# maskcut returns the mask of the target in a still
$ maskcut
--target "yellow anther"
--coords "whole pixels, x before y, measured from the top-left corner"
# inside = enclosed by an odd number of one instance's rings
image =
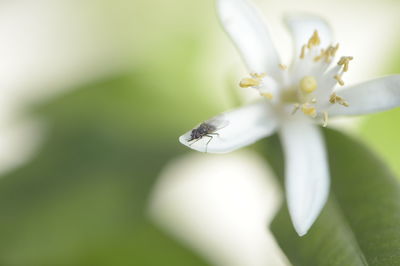
[[[283,70],[287,70],[288,67],[287,66],[283,64],[279,64],[279,67]]]
[[[338,42],[334,48],[333,46],[332,52],[332,56],[335,56],[337,51],[338,51],[339,47],[339,43]]]
[[[262,78],[266,77],[266,74],[264,73],[250,73],[250,78],[244,78],[240,81],[239,86],[243,88],[255,87],[261,85],[262,81]]]
[[[321,53],[315,57],[314,56],[314,61],[319,61],[324,58],[326,63],[330,63],[332,59],[335,55],[339,47],[339,45],[338,43],[335,47],[333,46],[329,46],[325,49],[321,49]]]
[[[309,40],[308,43],[307,47],[310,48],[312,48],[314,46],[318,46],[320,43],[320,39],[318,33],[318,32],[316,29],[313,33],[313,34]]]
[[[300,58],[300,59],[304,59],[305,55],[305,51],[307,46],[305,45],[303,45],[301,49]]]
[[[253,87],[258,86],[261,84],[261,80],[260,79],[250,78],[244,78],[240,81],[239,85],[240,87],[245,88]]]
[[[304,114],[312,117],[315,118],[317,113],[316,112],[316,108],[308,106],[307,104],[303,104],[301,108],[301,109]]]
[[[317,82],[315,78],[312,76],[304,76],[306,77],[302,78],[299,85],[300,85],[300,88],[303,92],[308,94],[311,93],[316,90],[317,86]]]
[[[326,49],[325,54],[325,61],[326,63],[330,63],[332,58],[333,56],[334,58],[334,49],[336,49],[332,46],[330,46]]]
[[[341,76],[337,75],[334,76],[335,81],[336,79],[338,83],[342,86],[344,86],[344,81],[343,81]]]
[[[295,105],[294,103],[294,108],[291,114],[294,115],[300,108],[300,104],[296,103]]]
[[[267,76],[265,73],[250,73],[250,76],[254,78],[255,79],[261,79]]]
[[[324,49],[321,49],[321,51],[320,55],[314,57],[314,61],[316,61],[316,62],[320,60],[324,57],[325,57],[326,52],[325,51]]]
[[[339,96],[335,93],[331,93],[333,94],[330,97],[329,102],[333,104],[337,103],[342,105],[346,107],[350,106],[349,105],[349,103],[343,98]]]
[[[336,103],[338,98],[340,97],[335,94],[337,93],[332,93],[330,97],[329,101],[331,104],[335,104]]]
[[[323,113],[323,127],[327,127],[328,123],[328,114],[325,110]]]
[[[273,94],[269,93],[261,93],[261,97],[262,96],[270,100],[274,99],[273,98]]]
[[[343,101],[338,104],[340,104],[346,107],[349,107],[349,103],[347,101]]]
[[[347,72],[349,67],[349,63],[352,59],[353,61],[353,57],[349,56],[347,57],[340,57],[342,58],[338,61],[338,65],[342,65],[344,66],[343,69],[344,72]]]

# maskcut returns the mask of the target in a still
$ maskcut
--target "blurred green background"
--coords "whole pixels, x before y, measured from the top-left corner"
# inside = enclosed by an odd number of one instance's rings
[[[31,36],[35,43],[40,45],[61,37],[62,47],[52,46],[55,57],[50,58],[32,62],[26,72],[40,71],[40,80],[27,78],[17,95],[11,96],[17,107],[9,118],[19,124],[30,120],[40,121],[43,128],[43,136],[39,146],[25,162],[8,171],[4,171],[0,180],[0,265],[40,266],[45,265],[211,265],[195,252],[178,242],[150,222],[146,215],[149,193],[163,167],[175,157],[189,151],[178,143],[177,138],[195,124],[235,104],[227,89],[231,66],[220,63],[218,49],[234,51],[218,25],[212,1],[155,0],[115,1],[58,1],[62,8],[57,8],[48,1],[41,1],[32,11],[32,6],[24,3],[0,3],[4,8],[0,16],[0,28],[10,29],[5,39],[15,46],[18,42],[13,33],[20,31]],[[388,163],[400,175],[400,141],[400,110],[395,110],[370,116],[361,123],[359,133]],[[38,24],[35,32],[24,32],[24,28],[18,26],[24,12],[32,14],[32,21],[50,12],[49,18]],[[398,52],[380,73],[400,72]],[[18,12],[11,25],[4,22],[1,17],[7,17],[7,12]],[[68,60],[70,56],[62,56],[67,50],[75,60],[63,70],[61,60]],[[53,21],[54,29],[48,33],[42,33]],[[27,41],[25,52],[35,54],[38,50],[30,49]],[[66,30],[73,20],[72,30]],[[24,81],[24,75],[15,78]],[[49,70],[58,69],[57,75]],[[80,36],[86,41],[81,43]]]

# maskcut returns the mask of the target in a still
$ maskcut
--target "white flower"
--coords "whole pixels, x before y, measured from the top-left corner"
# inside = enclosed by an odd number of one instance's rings
[[[333,43],[331,30],[327,23],[318,17],[310,16],[293,16],[286,19],[287,25],[293,37],[295,54],[290,66],[282,65],[267,29],[254,8],[245,0],[217,0],[217,6],[222,24],[240,52],[248,68],[250,75],[239,83],[242,88],[255,88],[262,97],[258,102],[230,111],[209,120],[180,137],[180,143],[202,152],[225,153],[249,145],[276,132],[279,134],[285,155],[285,184],[288,207],[294,227],[300,236],[305,235],[318,216],[326,201],[329,193],[329,171],[324,141],[317,124],[327,125],[329,117],[344,115],[358,115],[386,110],[400,105],[400,75],[388,76],[346,88],[335,88],[339,85],[343,86],[343,74],[349,70],[349,63],[353,58],[349,56],[334,59],[340,45]]]

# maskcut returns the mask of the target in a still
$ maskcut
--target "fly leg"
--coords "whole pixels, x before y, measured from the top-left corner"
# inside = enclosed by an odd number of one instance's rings
[[[214,135],[218,133],[210,133],[205,136],[209,137],[209,139],[207,143],[206,144],[206,148],[205,152],[207,153],[208,149],[208,145],[211,141],[213,138],[214,137],[209,135]]]
[[[210,138],[208,142],[206,144],[206,152],[207,154],[208,144],[210,143],[214,136],[216,136],[220,137],[220,134],[218,133],[209,133],[206,135],[204,135]]]
[[[208,133],[208,135],[212,135],[220,137],[220,134],[218,133]]]
[[[197,138],[196,140],[189,144],[189,146],[191,146],[195,143],[201,139],[202,138]]]

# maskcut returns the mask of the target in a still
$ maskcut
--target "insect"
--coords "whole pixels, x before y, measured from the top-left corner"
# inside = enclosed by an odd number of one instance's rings
[[[219,136],[219,134],[215,132],[225,127],[230,123],[221,116],[220,116],[213,118],[202,123],[196,128],[191,131],[191,134],[189,140],[188,138],[188,142],[193,141],[189,146],[193,145],[195,143],[200,140],[204,137],[208,137],[209,139],[206,144],[206,147],[205,152],[207,152],[208,144],[210,143],[214,136]]]

